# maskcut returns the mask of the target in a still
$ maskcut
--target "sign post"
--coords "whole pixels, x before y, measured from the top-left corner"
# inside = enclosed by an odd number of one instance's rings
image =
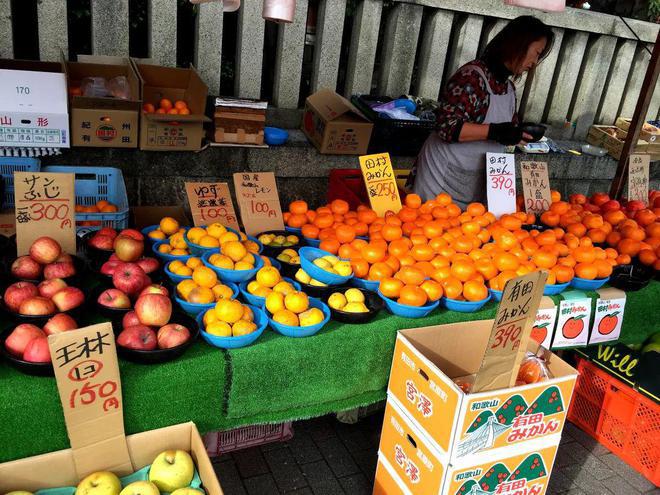
[[[233,178],[242,221],[246,233],[251,235],[270,230],[284,230],[283,217],[274,172],[243,172],[234,174]]]
[[[360,156],[359,161],[371,207],[379,216],[384,216],[387,211],[391,211],[397,213],[402,207],[395,176],[390,158],[389,153],[376,154]]]
[[[516,211],[516,188],[515,165],[514,155],[509,153],[486,153],[486,172],[487,176],[486,187],[487,194],[488,210],[498,217],[504,214],[513,213]]]
[[[206,226],[213,223],[218,222],[225,226],[238,230],[239,227],[228,184],[223,182],[218,183],[214,182],[186,182],[185,187],[193,219],[194,226]]]

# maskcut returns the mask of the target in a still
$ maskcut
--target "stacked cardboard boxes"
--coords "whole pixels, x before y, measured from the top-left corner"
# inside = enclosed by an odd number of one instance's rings
[[[245,145],[262,145],[264,141],[264,131],[266,116],[267,102],[246,99],[219,97],[215,99],[215,110],[214,114],[215,132],[214,138],[216,143],[227,143]]]

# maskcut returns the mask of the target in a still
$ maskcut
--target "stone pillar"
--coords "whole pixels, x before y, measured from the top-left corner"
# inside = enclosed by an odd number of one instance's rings
[[[235,95],[239,97],[254,98],[260,98],[263,55],[265,22],[261,16],[262,10],[262,2],[253,0],[242,3],[238,13],[238,25],[236,55]]]
[[[176,67],[177,47],[177,0],[148,0],[148,34],[149,56],[155,64],[173,67]]]
[[[553,48],[546,58],[536,67],[533,76],[526,99],[524,101],[524,112],[525,120],[535,122],[541,122],[543,117],[554,74],[557,67],[557,61],[563,40],[564,30],[555,28],[553,30],[555,34],[555,40]]]
[[[308,0],[297,0],[295,15],[293,23],[279,25],[273,94],[273,104],[278,107],[285,108],[297,108],[299,97],[305,39]]]
[[[606,80],[600,104],[599,110],[596,116],[596,123],[608,125],[613,124],[618,115],[619,108],[622,100],[631,65],[637,44],[635,40],[626,40],[618,46],[613,56],[613,60]]]
[[[67,13],[67,4],[66,0],[51,0],[47,1],[37,2],[39,47],[39,52],[40,60],[47,61],[59,61],[61,52],[68,58],[68,36]]]
[[[447,78],[451,77],[462,65],[476,58],[479,46],[479,41],[483,24],[483,16],[470,14],[455,29],[452,43],[449,49],[451,55],[447,72]]]
[[[337,79],[346,5],[346,0],[320,0],[318,10],[316,33],[316,41],[314,49],[314,57],[311,82],[311,93],[325,87],[335,90],[337,85]]]
[[[454,14],[453,12],[437,9],[431,15],[426,26],[422,39],[418,64],[418,75],[417,84],[414,91],[416,95],[437,100],[441,89],[444,68]]]
[[[94,55],[129,56],[129,9],[128,0],[116,0],[109,2],[106,0],[91,0],[92,36],[92,51]]]
[[[200,75],[209,88],[210,95],[220,95],[221,65],[223,27],[223,2],[211,2],[198,5],[199,10],[196,19],[195,52],[195,65],[199,71]]]
[[[359,4],[353,20],[352,32],[349,53],[345,90],[345,95],[348,99],[353,94],[370,93],[371,89],[374,65],[377,47],[382,7],[382,0],[363,0]]]
[[[0,0],[0,58],[13,58],[13,31],[12,27],[11,4],[11,0]]]
[[[382,95],[386,95],[395,98],[410,91],[410,84],[414,65],[416,48],[421,26],[423,7],[411,4],[397,3],[391,11],[387,19],[385,31],[384,44],[382,52],[382,61],[378,87],[378,92]]]

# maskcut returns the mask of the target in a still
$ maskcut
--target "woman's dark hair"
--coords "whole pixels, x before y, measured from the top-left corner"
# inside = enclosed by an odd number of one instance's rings
[[[520,16],[510,21],[486,46],[482,55],[482,59],[487,62],[497,62],[502,63],[506,62],[517,63],[525,57],[530,44],[543,38],[547,40],[545,48],[539,57],[539,62],[547,56],[552,48],[555,37],[554,33],[552,29],[534,16]]]

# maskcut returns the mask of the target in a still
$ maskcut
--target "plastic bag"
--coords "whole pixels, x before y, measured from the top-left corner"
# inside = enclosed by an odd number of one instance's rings
[[[101,77],[86,77],[82,79],[80,87],[82,96],[89,97],[103,97],[108,96],[108,92],[106,86],[106,82],[105,78]]]
[[[522,385],[541,382],[553,377],[552,376],[548,369],[545,359],[530,352],[527,352],[525,357],[521,363],[518,373],[516,385]]]
[[[110,96],[115,98],[128,100],[131,99],[131,91],[130,86],[126,77],[124,76],[117,76],[108,81],[106,85],[107,90]]]
[[[131,99],[131,93],[130,86],[125,76],[118,76],[108,80],[102,77],[86,77],[82,79],[80,87],[82,96],[89,97],[111,97],[121,99]]]

